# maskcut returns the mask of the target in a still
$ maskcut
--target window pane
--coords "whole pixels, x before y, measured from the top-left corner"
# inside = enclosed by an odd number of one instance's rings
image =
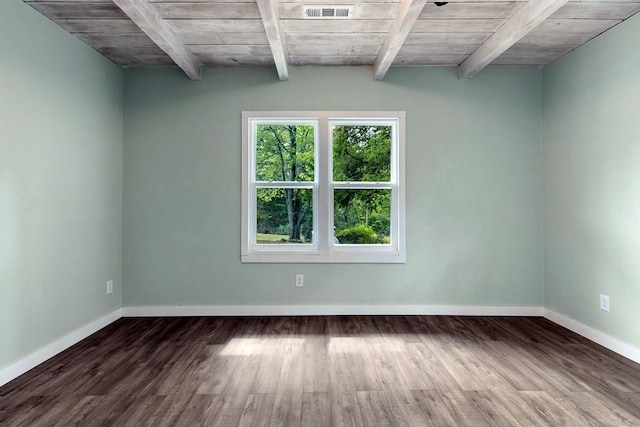
[[[257,206],[256,243],[261,244],[294,243],[311,243],[313,227],[313,189],[308,189],[257,188]]]
[[[340,244],[390,244],[391,210],[391,190],[349,190],[335,189],[334,194],[334,222],[335,230],[334,235]]]
[[[391,126],[344,126],[333,126],[333,181],[358,182],[366,181],[371,182],[390,182],[391,170]]]
[[[295,125],[264,124],[256,126],[256,180],[261,181],[314,181],[314,140],[315,136],[314,125]]]

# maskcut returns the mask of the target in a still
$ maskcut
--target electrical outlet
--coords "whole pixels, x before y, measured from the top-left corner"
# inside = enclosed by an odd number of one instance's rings
[[[295,283],[296,287],[303,287],[304,285],[304,275],[300,274],[297,274],[295,279]]]
[[[113,280],[109,280],[108,282],[107,280],[106,293],[108,294],[112,294],[113,292]]]
[[[610,310],[610,299],[608,295],[600,294],[600,308],[601,310],[609,312]]]

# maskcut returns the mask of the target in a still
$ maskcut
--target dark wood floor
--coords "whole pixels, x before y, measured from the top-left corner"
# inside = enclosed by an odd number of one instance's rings
[[[139,426],[143,425],[282,426],[360,426],[401,425],[412,426],[557,425],[640,426],[640,366],[543,319],[535,318],[431,317],[423,316],[337,317],[195,318],[153,318],[120,320],[0,389],[0,426],[79,425]]]

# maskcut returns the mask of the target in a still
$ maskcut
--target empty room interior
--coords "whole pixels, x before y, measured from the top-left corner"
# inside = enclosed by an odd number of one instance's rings
[[[639,0],[465,0],[442,2],[423,0],[1,0],[0,5],[0,425],[410,426],[640,425],[640,17]]]

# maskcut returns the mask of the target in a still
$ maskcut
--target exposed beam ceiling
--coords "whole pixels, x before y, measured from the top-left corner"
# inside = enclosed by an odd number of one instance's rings
[[[461,79],[467,79],[472,77],[497,58],[534,29],[568,2],[568,0],[531,0],[522,7],[510,18],[470,56],[459,66],[459,75]]]
[[[145,0],[112,0],[116,5],[156,44],[192,79],[197,80],[201,78],[200,67],[195,57],[185,46],[179,38],[151,5]]]
[[[288,70],[282,31],[281,30],[280,21],[276,7],[276,0],[257,0],[258,6],[264,27],[271,50],[277,71],[280,80],[288,80]]]
[[[35,9],[115,63],[124,67],[165,66],[179,65],[192,78],[199,78],[199,67],[246,66],[276,67],[280,79],[287,80],[289,65],[370,66],[375,79],[383,79],[392,66],[437,66],[458,67],[462,78],[471,77],[484,67],[542,68],[640,11],[640,0],[451,0],[444,6],[438,7],[433,0],[111,0],[23,0]],[[351,16],[336,19],[306,19],[304,5],[353,5]],[[629,55],[636,54],[630,44]]]
[[[423,10],[426,0],[403,0],[400,6],[397,14],[388,32],[375,60],[373,69],[374,73],[374,79],[382,80],[385,76],[414,25]]]

